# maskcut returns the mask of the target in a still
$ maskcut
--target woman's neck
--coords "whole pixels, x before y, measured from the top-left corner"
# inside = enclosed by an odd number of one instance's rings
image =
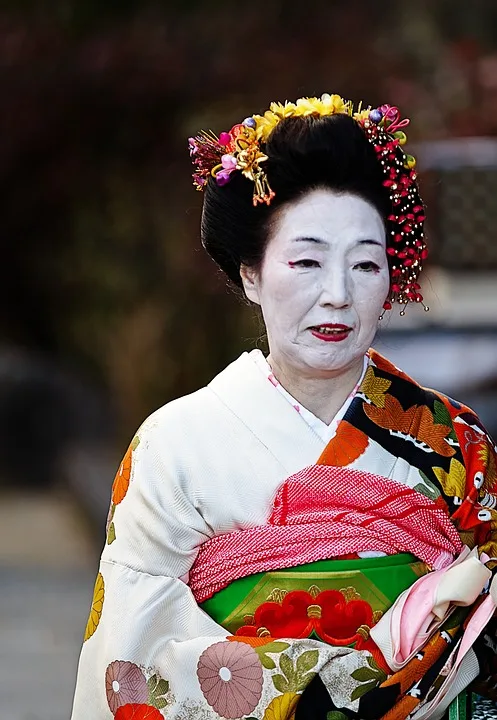
[[[364,358],[362,357],[351,367],[333,377],[317,377],[307,376],[286,366],[280,365],[270,354],[267,360],[276,379],[293,398],[323,422],[329,425],[359,381],[364,370]]]

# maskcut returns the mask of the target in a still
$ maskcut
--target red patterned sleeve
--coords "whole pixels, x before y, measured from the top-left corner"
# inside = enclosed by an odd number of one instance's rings
[[[475,413],[465,406],[458,406],[445,399],[444,401],[451,414],[453,424],[464,459],[465,481],[465,496],[452,516],[462,538],[468,545],[478,546],[480,553],[485,553],[490,559],[486,565],[497,575],[497,458],[496,447]],[[497,616],[494,616],[473,647],[479,661],[480,673],[472,689],[479,694],[497,700]]]

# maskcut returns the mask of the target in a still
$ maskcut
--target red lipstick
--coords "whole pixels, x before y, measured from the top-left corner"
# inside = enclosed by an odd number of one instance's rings
[[[350,326],[339,324],[324,323],[310,328],[312,334],[317,338],[326,342],[341,342],[347,338],[352,330]]]

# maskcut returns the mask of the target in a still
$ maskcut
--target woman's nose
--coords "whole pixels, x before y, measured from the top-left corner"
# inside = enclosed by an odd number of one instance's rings
[[[350,307],[351,299],[349,284],[346,272],[342,269],[336,268],[329,272],[322,287],[320,304],[323,306],[332,306],[338,308]]]

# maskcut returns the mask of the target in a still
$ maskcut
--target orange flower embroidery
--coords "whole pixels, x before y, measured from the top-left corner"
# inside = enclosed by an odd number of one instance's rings
[[[274,639],[268,636],[263,637],[251,636],[239,636],[234,635],[230,636],[227,636],[226,640],[232,642],[241,642],[249,645],[255,649],[266,645],[272,642]]]
[[[336,435],[330,440],[320,457],[317,463],[330,466],[343,467],[349,465],[364,453],[368,445],[369,439],[364,433],[356,428],[346,421],[341,421],[338,426]]]
[[[127,493],[130,481],[132,465],[132,455],[139,443],[139,438],[135,437],[129,447],[120,465],[115,477],[112,488],[112,503],[115,505],[121,503]]]
[[[112,489],[112,502],[116,505],[120,503],[124,498],[127,492],[129,485],[131,473],[132,457],[132,450],[130,445],[120,465],[115,477]]]

